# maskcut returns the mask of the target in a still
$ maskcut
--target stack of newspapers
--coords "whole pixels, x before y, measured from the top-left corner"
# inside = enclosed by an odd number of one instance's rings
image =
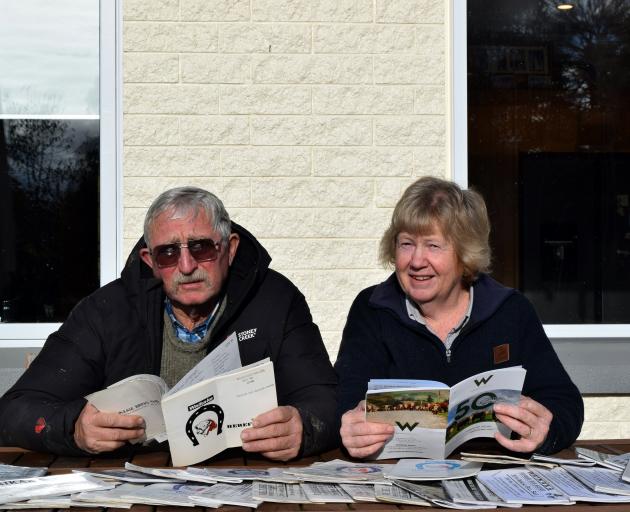
[[[630,453],[615,455],[577,448],[577,459],[564,459],[535,455],[528,459],[465,453],[461,459],[401,459],[397,464],[357,463],[335,460],[299,467],[286,466],[269,468],[249,467],[220,468],[208,467],[189,467],[185,469],[148,468],[127,463],[124,469],[81,469],[69,474],[45,476],[47,468],[30,468],[0,464],[0,509],[95,507],[129,508],[134,504],[217,508],[225,504],[254,508],[264,502],[304,504],[382,502],[462,509],[482,509],[528,505],[573,504],[577,502],[630,503]]]

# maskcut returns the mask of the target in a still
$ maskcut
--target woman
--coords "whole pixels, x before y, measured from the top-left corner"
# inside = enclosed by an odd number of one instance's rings
[[[368,380],[372,378],[400,378],[437,380],[452,385],[475,374],[493,369],[521,365],[528,371],[519,405],[494,404],[495,416],[516,434],[515,440],[496,433],[496,441],[511,451],[553,453],[572,444],[578,436],[583,420],[583,403],[579,391],[571,381],[555,353],[531,304],[518,291],[502,286],[487,275],[490,262],[489,222],[483,197],[471,190],[461,190],[457,184],[436,178],[420,178],[406,190],[394,210],[391,223],[381,241],[381,261],[394,265],[395,271],[385,282],[362,291],[351,306],[335,367],[339,377],[339,404],[342,415],[341,435],[344,446],[352,456],[362,458],[375,454],[393,434],[393,426],[365,421],[364,399]]]

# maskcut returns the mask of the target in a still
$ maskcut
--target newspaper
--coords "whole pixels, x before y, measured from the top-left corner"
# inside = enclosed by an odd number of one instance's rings
[[[117,412],[121,414],[142,416],[145,421],[145,442],[155,440],[160,443],[168,438],[160,402],[164,396],[184,388],[221,374],[236,370],[242,366],[235,332],[220,344],[192,369],[169,391],[167,384],[159,376],[147,374],[134,375],[110,385],[106,389],[87,395],[86,399],[101,411]]]
[[[355,502],[376,502],[379,500],[376,499],[374,485],[368,485],[352,483],[340,483],[339,485],[343,491],[347,493]]]
[[[462,460],[476,462],[500,465],[529,465],[545,467],[549,468],[556,467],[558,463],[547,461],[545,462],[531,459],[527,459],[505,455],[482,454],[462,452],[460,454]]]
[[[592,460],[580,458],[574,459],[568,459],[556,457],[534,453],[531,457],[531,461],[542,462],[547,462],[553,465],[559,465],[564,466],[564,465],[587,466],[592,466],[596,464],[596,462]]]
[[[622,474],[621,479],[626,482],[630,483],[630,460],[626,465],[625,469]]]
[[[560,491],[548,481],[527,468],[509,469],[482,471],[477,475],[477,479],[501,499],[507,503],[532,504],[536,505],[565,504],[573,504],[569,497]]]
[[[258,481],[252,481],[253,490],[252,495],[254,499],[266,502],[285,503],[311,503],[299,484],[287,484],[283,483]]]
[[[391,503],[408,504],[422,506],[431,506],[430,502],[425,500],[417,495],[412,493],[407,490],[397,486],[387,486],[378,484],[374,486],[374,493],[377,501],[383,501]]]
[[[285,473],[285,470],[280,468],[270,468],[266,469],[249,467],[245,468],[201,468],[189,467],[186,472],[196,478],[199,477],[199,481],[205,478],[208,481],[231,483],[240,483],[244,481],[256,480],[281,483],[297,483],[298,479]]]
[[[74,494],[71,496],[73,505],[81,502],[90,504],[99,503],[108,503],[108,505],[101,505],[103,506],[115,508],[128,508],[132,505],[129,500],[127,500],[121,497],[123,495],[144,488],[144,484],[132,483],[127,482],[120,485],[113,489],[94,491],[86,491]]]
[[[178,482],[191,480],[190,475],[185,470],[165,468],[154,468],[141,466],[126,462],[125,465],[125,469],[140,474],[154,476],[154,483],[165,483],[169,480],[174,482]]]
[[[251,426],[253,418],[259,414],[277,407],[277,400],[273,364],[268,358],[237,370],[195,384],[168,396],[162,400],[162,408],[167,429],[172,462],[175,467],[198,463],[228,448],[242,445],[240,434],[246,428]]]
[[[233,484],[220,483],[208,488],[208,491],[202,495],[191,496],[191,500],[197,505],[209,507],[214,503],[218,503],[226,505],[233,505],[253,508],[257,508],[261,502],[253,497],[251,483]]]
[[[548,481],[574,501],[612,503],[630,503],[630,496],[624,496],[614,495],[602,492],[596,492],[571,475],[566,469],[560,467],[558,468],[545,470],[534,468],[532,470]]]
[[[83,468],[79,469],[74,469],[71,471],[78,473],[84,473],[103,480],[146,484],[147,483],[159,483],[176,482],[182,479],[172,479],[174,478],[165,479],[164,477],[152,476],[140,472],[127,469],[105,469],[101,470],[88,468]]]
[[[519,366],[483,372],[468,378],[451,387],[435,381],[419,381],[379,379],[369,381],[366,396],[366,421],[389,423],[395,427],[394,435],[374,457],[378,459],[389,458],[422,457],[439,459],[445,457],[464,442],[476,437],[493,437],[498,431],[509,437],[510,429],[496,420],[492,407],[496,402],[519,403],[526,370]]]
[[[113,488],[114,484],[91,477],[83,473],[72,473],[67,474],[12,480],[0,481],[0,505],[10,503],[22,501],[36,498],[54,496],[61,496],[82,491]]]
[[[207,494],[212,487],[204,485],[190,485],[183,483],[160,483],[158,484],[152,484],[121,494],[120,497],[134,504],[142,504],[159,506],[162,505],[194,507],[195,503],[192,501],[192,497]],[[221,505],[217,503],[216,506],[212,505],[206,505],[215,508]]]
[[[476,509],[489,508],[485,505],[478,505],[459,503],[453,501],[448,498],[443,488],[438,483],[422,483],[422,484],[400,480],[395,482],[396,486],[401,488],[434,505],[445,508],[464,509]]]
[[[448,480],[442,482],[442,487],[450,500],[456,503],[466,504],[491,507],[501,507],[520,508],[522,504],[509,504],[500,499],[497,495],[485,487],[474,478],[468,478],[464,479]]]
[[[5,504],[2,505],[2,510],[13,510],[36,509],[68,509],[72,506],[75,506],[70,497],[66,496],[62,496],[58,497],[50,497]]]
[[[446,459],[442,460],[412,459],[402,459],[385,473],[386,478],[394,480],[427,481],[425,480],[443,480],[472,477],[481,471],[482,463],[472,462],[463,462],[459,460]]]
[[[26,478],[43,476],[47,474],[47,468],[17,466],[1,463],[0,464],[0,481],[7,480],[12,480]]]
[[[611,469],[598,467],[585,468],[579,467],[566,467],[566,470],[574,477],[594,491],[613,494],[630,496],[630,483],[622,481],[620,472]]]
[[[388,484],[385,480],[385,472],[389,470],[392,466],[387,464],[365,463],[354,463],[336,459],[334,460],[321,463],[316,463],[308,467],[286,468],[285,473],[304,481],[336,483],[359,483],[368,484],[381,483]]]
[[[301,485],[303,491],[310,501],[317,503],[353,503],[352,499],[339,485],[331,483],[315,482],[303,482],[298,485]]]
[[[618,455],[610,454],[594,450],[576,446],[575,451],[579,458],[593,461],[597,464],[617,471],[621,471],[625,468],[626,464],[630,459],[630,453]]]

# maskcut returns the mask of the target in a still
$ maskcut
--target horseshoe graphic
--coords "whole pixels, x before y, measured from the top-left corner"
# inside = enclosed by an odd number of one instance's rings
[[[216,413],[218,426],[217,429],[217,435],[221,434],[222,430],[222,426],[224,419],[224,413],[221,407],[215,404],[210,404],[202,406],[198,409],[191,415],[186,424],[186,433],[188,437],[191,441],[193,446],[197,446],[199,443],[193,431],[193,423],[195,419],[205,412],[212,411]]]

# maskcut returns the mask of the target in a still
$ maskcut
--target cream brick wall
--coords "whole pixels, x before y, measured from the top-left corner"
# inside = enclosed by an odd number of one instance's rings
[[[377,264],[377,244],[403,188],[421,175],[448,176],[447,70],[447,0],[123,0],[123,68],[124,136],[123,160],[124,252],[128,252],[141,232],[144,213],[153,198],[167,188],[188,183],[206,188],[220,196],[234,219],[252,231],[273,255],[273,267],[289,276],[305,294],[333,360],[336,354],[349,305],[360,290],[383,279],[388,273]],[[629,399],[589,398],[585,433],[590,437],[630,436]],[[611,404],[619,415],[608,414]]]

